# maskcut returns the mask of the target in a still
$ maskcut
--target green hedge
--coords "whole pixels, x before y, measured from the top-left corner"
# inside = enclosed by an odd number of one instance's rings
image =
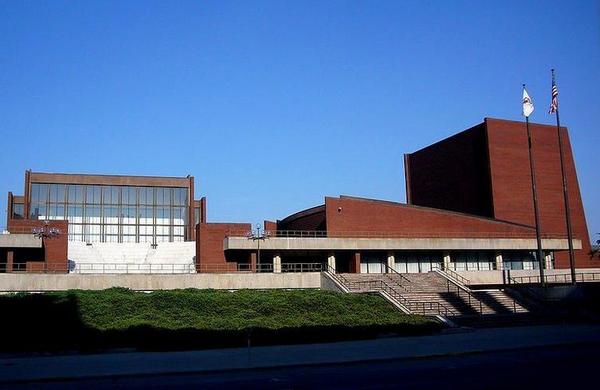
[[[439,330],[442,326],[431,318],[402,314],[381,297],[370,295],[344,294],[319,290],[243,290],[232,292],[217,290],[200,290],[190,289],[142,293],[119,288],[100,291],[71,291],[41,294],[20,294],[0,296],[1,332],[5,335],[13,335],[0,344],[0,350],[10,351],[83,350],[129,347],[144,350],[168,350],[244,346],[250,341],[252,345],[317,342],[378,337],[382,334],[414,335],[431,333]]]

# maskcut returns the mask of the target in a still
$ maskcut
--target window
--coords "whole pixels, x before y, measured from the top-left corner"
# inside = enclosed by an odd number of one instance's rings
[[[188,213],[188,189],[181,187],[145,187],[94,185],[32,183],[30,191],[30,219],[69,219],[69,240],[76,240],[108,242],[145,242],[184,241],[187,233]],[[22,215],[24,205],[13,204],[13,216]],[[200,217],[198,209],[197,220]]]
[[[65,201],[65,185],[63,184],[53,184],[49,186],[50,194],[49,198],[50,202],[59,203],[64,203]]]
[[[194,224],[196,225],[200,223],[200,209],[199,207],[195,207],[194,210]]]

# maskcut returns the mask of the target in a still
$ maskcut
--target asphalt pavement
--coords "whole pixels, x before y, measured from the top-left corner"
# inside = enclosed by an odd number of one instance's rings
[[[401,337],[338,343],[227,349],[179,352],[142,352],[83,355],[5,357],[0,360],[0,386],[12,388],[16,386],[69,384],[77,387],[85,383],[102,387],[104,383],[120,383],[125,387],[135,387],[136,383],[175,385],[179,379],[183,388],[201,378],[213,378],[215,384],[222,382],[222,378],[241,378],[239,384],[251,379],[252,375],[271,370],[282,370],[289,376],[299,372],[315,370],[326,370],[321,374],[339,378],[351,377],[363,367],[366,377],[386,374],[384,368],[390,366],[392,371],[412,362],[427,361],[443,361],[448,358],[458,358],[465,370],[471,362],[486,361],[479,358],[470,361],[467,356],[487,356],[505,352],[513,359],[519,357],[524,368],[515,370],[524,375],[534,369],[542,370],[539,359],[522,359],[524,355],[517,351],[535,350],[541,348],[559,348],[562,354],[572,351],[581,351],[582,346],[594,346],[596,352],[600,341],[600,325],[551,325],[545,326],[481,329],[465,332],[416,337]],[[556,375],[564,371],[564,364],[571,365],[582,359],[575,357],[569,361],[567,357],[558,359],[561,363],[553,363],[552,359],[546,359],[546,374]],[[493,361],[476,370],[484,372],[493,367],[493,373],[497,376],[512,372],[503,365]],[[445,365],[426,367],[422,374],[432,380]],[[357,369],[346,372],[338,367],[354,367]],[[266,385],[261,376],[256,384]],[[411,366],[419,373],[420,366]],[[362,382],[354,381],[359,388]],[[483,375],[481,379],[492,380]],[[327,381],[335,386],[336,381]],[[387,386],[384,380],[380,385]],[[192,382],[185,382],[187,377]]]

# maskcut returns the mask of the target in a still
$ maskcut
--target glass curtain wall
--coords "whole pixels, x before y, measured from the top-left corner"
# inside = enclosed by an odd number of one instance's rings
[[[528,251],[503,251],[502,253],[504,269],[517,270],[528,270],[539,269],[539,263],[537,260],[537,256],[536,252]],[[548,265],[550,269],[554,269],[554,256],[553,252],[545,252],[544,255],[551,255],[551,261]]]
[[[493,251],[460,251],[458,252],[451,252],[450,256],[451,258],[450,268],[455,271],[466,271],[489,270],[493,270],[495,267],[495,256]]]
[[[443,253],[439,251],[404,251],[395,253],[395,261],[394,270],[400,273],[425,273],[436,269],[440,269],[443,262]]]
[[[10,218],[17,219],[23,219],[24,217],[24,204],[20,203],[13,203],[12,208],[13,206],[12,213],[12,217]]]
[[[69,223],[69,240],[91,242],[149,242],[184,241],[187,233],[188,208],[189,204],[187,188],[117,186],[99,185],[50,184],[33,183],[31,187],[30,206],[30,219],[57,220],[67,219]]]

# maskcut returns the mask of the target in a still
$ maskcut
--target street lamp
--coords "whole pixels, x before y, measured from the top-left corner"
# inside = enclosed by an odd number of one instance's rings
[[[269,233],[266,231],[261,232],[261,228],[260,224],[256,224],[256,231],[252,230],[248,232],[247,237],[249,240],[256,241],[257,243],[257,265],[256,267],[258,272],[260,261],[260,241],[266,240],[270,237]]]
[[[49,222],[48,220],[44,221],[42,226],[38,227],[34,227],[32,230],[33,235],[41,239],[48,238],[53,238],[57,237],[61,234],[60,229],[54,227],[50,227]]]

